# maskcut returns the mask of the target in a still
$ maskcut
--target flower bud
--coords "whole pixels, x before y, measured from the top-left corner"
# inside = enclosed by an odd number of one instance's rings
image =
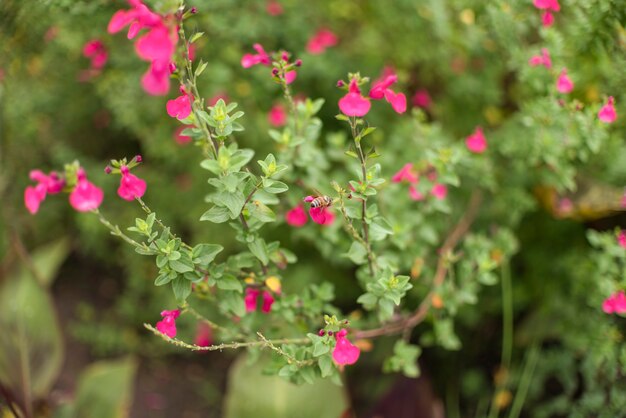
[[[169,70],[171,74],[175,73],[177,69],[176,65],[172,62],[170,62],[169,65]]]
[[[277,76],[279,72],[280,71],[276,68],[275,67],[272,71],[272,75],[275,76]]]
[[[134,158],[137,163],[141,163],[143,160],[141,155],[136,155]]]
[[[320,336],[321,337],[325,335],[325,330],[321,329],[320,331],[319,329],[318,336]]]
[[[197,6],[196,8],[195,6],[190,9],[190,13],[195,14],[198,12]]]
[[[299,59],[295,61],[295,66],[297,67],[301,67],[302,65],[302,61],[303,60]]]
[[[104,170],[105,174],[110,174],[112,172],[112,168],[111,167],[107,165]]]
[[[328,335],[331,336],[333,335],[333,332],[332,331],[328,331]]]
[[[287,52],[283,52],[281,56],[281,59],[286,62],[290,61],[289,60],[289,56]]]
[[[340,88],[344,86],[345,84],[343,80],[338,80],[336,86]]]

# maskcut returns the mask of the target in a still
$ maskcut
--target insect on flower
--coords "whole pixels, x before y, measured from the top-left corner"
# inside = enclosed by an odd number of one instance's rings
[[[333,199],[330,197],[316,191],[317,195],[315,196],[308,196],[304,198],[304,202],[310,203],[309,213],[314,222],[323,225],[332,223],[334,219],[333,213],[327,210],[333,203]]]

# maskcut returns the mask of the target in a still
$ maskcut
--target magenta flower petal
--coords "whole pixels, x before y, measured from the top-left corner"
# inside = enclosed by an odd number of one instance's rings
[[[122,166],[122,175],[119,188],[118,188],[117,192],[120,197],[125,200],[130,201],[134,200],[136,198],[141,198],[145,193],[147,186],[145,181],[130,173],[127,166]]]
[[[407,163],[396,173],[392,176],[391,180],[395,183],[399,183],[403,181],[406,181],[410,183],[417,183],[419,179],[417,175],[413,170],[413,163]]]
[[[262,304],[261,311],[266,314],[270,312],[273,304],[275,300],[271,294],[271,293],[267,291],[263,291],[263,300]]]
[[[621,247],[626,249],[626,232],[624,231],[620,231],[619,235],[618,233],[617,241],[618,243]]]
[[[487,143],[485,138],[481,127],[477,127],[474,132],[466,138],[466,145],[469,150],[474,153],[483,153],[487,148]]]
[[[302,204],[299,205],[292,209],[287,212],[285,216],[286,222],[290,225],[296,227],[301,227],[307,223],[308,217],[304,208]]]
[[[295,70],[290,70],[292,71],[287,71],[284,76],[286,85],[287,84],[290,84],[294,82],[297,76],[297,71]]]
[[[104,194],[102,190],[87,180],[86,176],[81,168],[78,175],[78,180],[76,185],[69,197],[69,202],[74,209],[80,212],[85,212],[97,209],[103,201]]]
[[[559,76],[558,80],[557,81],[557,90],[561,93],[566,94],[570,93],[573,89],[574,88],[574,84],[572,80],[568,77],[566,69],[563,69]]]
[[[397,81],[397,76],[393,73],[387,76],[380,81],[375,82],[373,86],[370,91],[369,96],[373,99],[383,99],[385,96],[385,91],[393,84]]]
[[[313,207],[309,209],[309,214],[314,222],[320,224],[320,225],[324,225],[326,221],[326,213],[325,208],[319,207],[317,207],[313,208]]]
[[[153,28],[145,35],[138,39],[134,46],[139,57],[147,61],[152,61],[156,60],[163,61],[168,61],[174,53],[177,37],[175,41],[170,35],[170,32],[166,26],[158,26]]]
[[[554,22],[554,16],[551,11],[547,11],[543,13],[542,18],[542,25],[545,27],[550,27]]]
[[[134,15],[124,10],[119,10],[114,14],[109,22],[107,29],[109,34],[113,34],[118,32],[130,23],[134,19]]]
[[[448,191],[447,187],[445,185],[441,184],[438,183],[433,186],[431,190],[431,193],[436,199],[441,200],[445,199],[447,195]]]
[[[29,186],[25,189],[24,196],[24,202],[27,209],[31,214],[35,214],[38,212],[40,205],[46,197],[46,189],[44,185],[40,183],[36,186]]]
[[[169,62],[153,61],[148,70],[142,77],[141,82],[143,89],[148,93],[155,96],[160,96],[165,95],[169,92],[170,86],[170,81]]]
[[[414,185],[410,185],[409,188],[409,196],[411,200],[417,201],[421,201],[425,199],[425,198],[424,194],[419,191]]]
[[[432,102],[432,100],[427,90],[423,89],[416,91],[412,99],[412,104],[417,107],[424,108],[424,109],[429,108]]]
[[[169,311],[165,310],[160,313],[164,320],[157,322],[156,327],[158,331],[170,338],[174,338],[177,333],[176,324],[175,320],[180,314],[180,310],[175,310]]]
[[[323,53],[329,47],[335,46],[337,44],[338,40],[337,36],[331,31],[327,29],[321,29],[307,42],[306,51],[311,54],[316,55]]]
[[[252,312],[256,310],[257,304],[257,299],[260,293],[260,291],[256,289],[251,288],[247,288],[245,293],[244,300],[246,312]]]
[[[599,120],[605,123],[613,123],[617,118],[617,114],[614,105],[614,99],[611,95],[608,100],[606,104],[602,107],[598,113]]]
[[[351,343],[345,336],[347,332],[345,330],[341,330],[336,335],[336,344],[332,354],[333,359],[337,364],[342,365],[351,365],[355,363],[358,359],[360,355],[360,349]]]
[[[195,345],[202,347],[207,347],[213,345],[213,333],[212,329],[209,325],[204,322],[198,322],[196,333],[194,340]]]
[[[389,89],[385,89],[384,94],[385,100],[391,104],[393,109],[398,113],[401,114],[405,112],[407,107],[407,103],[406,96],[402,93],[396,93]]]
[[[352,80],[350,86],[350,90],[346,95],[339,100],[339,107],[342,113],[351,117],[361,117],[366,115],[369,111],[371,107],[371,102],[362,96],[361,95],[356,80]]]
[[[192,110],[190,95],[184,94],[174,99],[168,101],[166,105],[167,112],[169,116],[176,118],[180,120],[187,118],[191,114]]]

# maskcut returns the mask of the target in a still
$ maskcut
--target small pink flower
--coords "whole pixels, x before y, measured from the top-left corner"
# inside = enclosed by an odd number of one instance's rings
[[[248,68],[259,64],[268,66],[271,64],[271,60],[269,56],[265,51],[261,45],[257,43],[252,46],[257,52],[257,54],[245,54],[241,60],[241,64],[243,68]]]
[[[335,217],[333,212],[331,212],[328,208],[324,207],[319,207],[315,208],[309,208],[309,214],[314,222],[321,225],[331,225],[334,221]]]
[[[618,243],[621,247],[626,249],[626,233],[625,231],[621,231],[618,235],[617,239]]]
[[[210,347],[213,343],[213,331],[211,327],[206,323],[202,321],[198,323],[194,340],[195,345],[202,347]]]
[[[275,127],[280,127],[284,126],[287,122],[287,113],[284,107],[279,104],[275,104],[270,110],[268,117],[269,124]]]
[[[485,138],[481,127],[477,127],[474,132],[466,138],[466,145],[469,150],[474,153],[483,153],[487,148],[487,143]]]
[[[190,61],[194,61],[196,56],[196,52],[197,48],[196,44],[190,44],[187,51],[187,59]]]
[[[408,182],[412,184],[417,183],[419,178],[414,172],[412,163],[407,163],[395,174],[393,175],[391,180],[395,183],[399,183],[404,181]]]
[[[388,87],[397,82],[397,75],[390,70],[387,70],[388,74],[390,71],[391,73],[382,79],[375,82],[370,91],[369,96],[373,99],[378,100],[383,98],[392,105],[392,108],[398,113],[405,113],[407,105],[406,96],[402,93],[396,93]]]
[[[545,27],[550,27],[554,22],[554,16],[552,12],[550,11],[545,11],[542,15],[542,25]]]
[[[273,304],[275,300],[274,298],[269,291],[263,291],[262,298],[263,296],[261,311],[266,314],[270,312]]]
[[[602,107],[598,113],[598,117],[602,122],[607,123],[612,123],[616,120],[617,116],[616,111],[614,105],[614,99],[611,95],[608,99],[607,103]]]
[[[147,185],[145,181],[130,173],[130,172],[127,166],[122,166],[120,170],[122,175],[119,188],[118,188],[117,192],[120,197],[125,200],[130,201],[134,200],[136,198],[141,198],[145,193]]]
[[[544,10],[552,10],[557,12],[560,10],[560,6],[558,0],[534,0],[533,3],[536,8]]]
[[[167,112],[170,117],[176,118],[180,120],[187,118],[191,113],[192,111],[191,96],[183,92],[183,94],[175,99],[169,100],[166,105]]]
[[[170,84],[170,78],[169,61],[162,61],[154,60],[151,64],[147,72],[142,76],[141,83],[143,90],[152,95],[157,96],[165,95],[169,92]]]
[[[260,290],[248,287],[245,292],[244,300],[246,311],[247,312],[252,312],[256,311],[257,305],[257,299],[260,293]]]
[[[119,10],[113,15],[108,25],[107,31],[111,34],[118,32],[126,26],[130,25],[128,33],[128,39],[133,39],[142,28],[147,27],[152,27],[162,23],[162,17],[153,12],[139,0],[133,0],[129,2],[133,8],[129,10]]]
[[[69,196],[69,202],[74,209],[80,212],[85,212],[94,210],[98,208],[102,202],[104,195],[103,191],[92,183],[88,181],[84,171],[81,167],[78,172],[78,177],[76,186]]]
[[[176,142],[180,145],[184,145],[187,144],[192,141],[192,138],[188,136],[182,134],[183,131],[188,128],[192,128],[195,126],[191,125],[183,125],[178,127],[174,133],[174,138]]]
[[[307,223],[308,219],[306,212],[302,204],[299,205],[288,211],[285,216],[286,222],[290,225],[296,227],[302,227]]]
[[[321,54],[329,47],[335,46],[337,44],[338,40],[337,36],[333,32],[325,28],[321,28],[323,29],[318,30],[314,36],[309,40],[307,44],[306,49],[308,53],[316,55]]]
[[[573,203],[570,198],[562,198],[558,201],[557,210],[558,214],[564,216],[572,212],[574,208]]]
[[[101,41],[97,39],[93,39],[85,44],[83,48],[83,54],[86,58],[90,58],[91,62],[91,67],[94,69],[100,69],[106,64],[108,57],[107,51],[104,45]]]
[[[552,66],[551,58],[549,52],[546,48],[542,48],[541,53],[541,55],[537,55],[530,58],[529,61],[529,65],[533,66],[537,66],[542,65],[549,69],[549,68],[553,67]]]
[[[447,187],[442,184],[438,183],[432,186],[431,193],[436,199],[441,200],[445,199],[447,195],[448,191]]]
[[[415,107],[419,107],[425,109],[429,108],[432,104],[432,100],[427,90],[423,89],[419,89],[421,90],[417,90],[412,98],[412,103]]]
[[[626,296],[624,291],[622,290],[611,295],[603,302],[602,307],[603,311],[608,314],[611,314],[615,313],[622,314],[626,313]]]
[[[573,89],[574,88],[574,84],[567,74],[567,70],[563,69],[559,76],[558,80],[557,81],[557,90],[561,93],[566,94],[570,93]]]
[[[276,0],[268,0],[266,4],[266,10],[269,15],[273,16],[277,16],[283,14],[284,11],[282,6],[281,3]]]
[[[27,209],[31,214],[36,214],[38,211],[41,204],[45,199],[46,193],[45,185],[41,184],[36,185],[38,186],[29,186],[25,189],[24,196],[24,202]]]
[[[336,344],[332,354],[333,359],[337,364],[342,365],[351,365],[355,363],[358,359],[360,355],[360,349],[349,341],[346,336],[348,332],[344,329],[343,329],[335,333]]]
[[[174,338],[177,333],[176,324],[175,320],[179,317],[181,311],[177,309],[169,311],[167,310],[162,311],[160,315],[164,318],[156,324],[156,329],[163,334],[170,338]]]
[[[412,200],[417,201],[421,201],[425,199],[425,198],[424,194],[419,191],[414,185],[410,185],[409,188],[409,196]]]
[[[177,32],[169,29],[162,24],[151,29],[148,33],[137,40],[135,47],[137,54],[140,58],[150,62],[155,60],[162,61],[170,61],[172,55],[174,54],[176,45],[178,38]]]
[[[339,107],[342,113],[350,117],[363,117],[370,111],[371,103],[367,99],[362,96],[356,80],[351,80],[349,88],[349,92],[339,100]]]
[[[290,84],[294,82],[297,76],[297,71],[295,70],[289,70],[291,71],[287,71],[284,75],[285,82],[286,84]]]

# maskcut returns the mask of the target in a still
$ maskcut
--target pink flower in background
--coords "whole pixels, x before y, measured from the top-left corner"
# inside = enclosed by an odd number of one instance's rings
[[[291,71],[287,71],[284,75],[285,83],[287,84],[291,84],[296,79],[297,75],[297,71],[295,70],[289,70]]]
[[[551,58],[549,52],[546,48],[542,48],[541,53],[541,55],[536,55],[530,58],[529,61],[529,65],[532,66],[537,66],[542,65],[549,69],[550,68],[552,67]]]
[[[284,107],[279,104],[275,104],[270,110],[268,117],[269,124],[275,127],[280,127],[284,126],[287,122],[287,113]]]
[[[53,171],[48,176],[39,170],[32,170],[29,175],[30,179],[38,183],[36,186],[29,186],[25,189],[24,196],[24,202],[26,207],[31,214],[36,214],[41,204],[48,194],[56,194],[62,191],[62,190],[65,185],[64,179],[60,178],[57,173]]]
[[[196,332],[194,340],[194,344],[201,347],[210,347],[213,343],[213,331],[211,327],[207,323],[200,321],[197,326]]]
[[[448,191],[447,187],[442,184],[438,183],[432,186],[431,193],[436,199],[441,200],[445,199],[447,195]]]
[[[144,90],[148,93],[155,96],[164,95],[169,92],[170,84],[170,76],[169,63],[157,61],[153,61],[148,70],[142,77],[141,84]]]
[[[332,354],[333,359],[337,364],[342,365],[351,365],[355,363],[358,359],[360,355],[360,349],[349,341],[346,336],[348,332],[344,329],[343,329],[335,333],[336,344]]]
[[[409,196],[412,200],[417,201],[421,201],[425,199],[425,198],[424,194],[419,191],[414,185],[410,185],[409,188]]]
[[[260,290],[248,287],[245,292],[244,300],[246,311],[247,312],[252,312],[256,310],[257,306],[257,299],[260,293]]]
[[[318,30],[312,38],[307,42],[306,50],[308,53],[316,55],[321,54],[329,47],[335,46],[337,44],[338,40],[337,36],[333,32],[325,28],[323,28]]]
[[[46,43],[48,43],[54,40],[58,35],[59,31],[59,27],[57,26],[50,26],[44,35],[44,39]]]
[[[299,205],[288,211],[285,216],[286,222],[290,225],[296,227],[301,227],[305,225],[308,221],[308,217],[304,208],[302,204]]]
[[[266,314],[270,312],[273,304],[275,300],[274,298],[269,291],[263,291],[262,298],[263,296],[261,311]]]
[[[378,100],[383,98],[392,105],[392,108],[398,113],[403,113],[406,111],[407,103],[406,96],[402,93],[396,93],[390,89],[391,85],[397,82],[397,75],[392,73],[380,80],[375,82],[370,91],[369,96],[373,99]]]
[[[487,148],[487,143],[485,138],[481,127],[477,127],[474,132],[466,138],[466,145],[469,150],[474,153],[483,153]]]
[[[363,97],[355,79],[351,80],[349,88],[349,92],[339,100],[339,107],[342,113],[351,117],[361,117],[366,115],[369,111],[371,107],[370,101]]]
[[[621,247],[626,249],[626,232],[624,231],[620,231],[617,238],[618,243]]]
[[[163,334],[170,338],[174,338],[177,333],[176,324],[175,320],[179,317],[181,311],[177,309],[169,311],[167,310],[162,311],[160,315],[164,318],[156,324],[156,329]]]
[[[603,311],[608,314],[619,313],[617,314],[622,314],[626,313],[626,296],[624,290],[614,293],[610,296],[603,302],[602,307]]]
[[[187,51],[187,59],[191,61],[193,61],[195,60],[197,47],[196,44],[190,44]]]
[[[266,10],[269,15],[273,16],[277,16],[283,14],[284,11],[282,6],[280,2],[276,0],[268,0],[266,4]]]
[[[550,27],[554,22],[554,15],[549,11],[545,11],[542,15],[542,25],[545,27]]]
[[[241,60],[241,64],[243,68],[249,68],[255,65],[259,64],[268,66],[271,64],[271,60],[269,56],[260,44],[257,43],[252,46],[257,52],[257,54],[245,54]]]
[[[533,0],[533,3],[536,8],[543,10],[552,10],[556,12],[560,11],[560,6],[558,0]]]
[[[139,0],[133,0],[129,2],[133,8],[129,10],[119,10],[114,14],[109,22],[107,30],[109,34],[113,34],[119,32],[126,26],[130,25],[127,38],[132,40],[138,33],[142,29],[146,27],[152,27],[162,23],[162,17],[159,15],[153,12]]]
[[[566,94],[570,93],[573,89],[574,88],[574,84],[572,80],[568,77],[566,69],[563,69],[560,74],[557,81],[557,90],[561,93]]]
[[[191,96],[183,91],[181,95],[175,99],[169,100],[166,105],[166,109],[169,116],[181,120],[186,118],[190,115],[192,111]]]
[[[98,208],[102,202],[104,195],[103,191],[92,183],[88,181],[84,171],[82,168],[78,170],[77,183],[69,198],[70,205],[76,210],[80,212],[85,212],[94,210]]]
[[[412,104],[416,107],[418,107],[426,109],[430,107],[432,103],[432,100],[427,90],[421,89],[416,91],[412,98]]]
[[[211,107],[214,106],[221,98],[224,102],[228,103],[230,100],[229,96],[224,92],[219,92],[215,94],[211,98],[207,99],[207,105]]]
[[[178,36],[177,32],[163,25],[159,25],[151,29],[147,34],[138,39],[135,44],[136,54],[142,59],[149,62],[156,61],[169,63],[174,52],[178,41]]]
[[[612,123],[616,120],[617,116],[616,111],[614,105],[614,99],[611,95],[608,99],[607,103],[602,107],[598,113],[598,117],[602,122],[607,123]]]
[[[136,198],[141,198],[145,193],[147,187],[145,181],[130,173],[128,166],[122,166],[120,170],[121,170],[121,178],[120,185],[117,191],[118,195],[123,199],[128,201],[132,201]]]
[[[178,127],[174,133],[174,138],[176,142],[180,145],[184,145],[192,141],[192,137],[184,135],[182,133],[185,129],[195,127],[192,125],[183,125]]]
[[[398,172],[393,175],[391,180],[395,183],[399,183],[405,181],[413,184],[418,182],[418,175],[414,171],[412,163],[406,163]]]
[[[91,60],[91,67],[94,69],[101,69],[106,63],[108,58],[108,54],[106,49],[103,43],[98,39],[94,39],[89,41],[84,45],[83,50],[83,55]]]

